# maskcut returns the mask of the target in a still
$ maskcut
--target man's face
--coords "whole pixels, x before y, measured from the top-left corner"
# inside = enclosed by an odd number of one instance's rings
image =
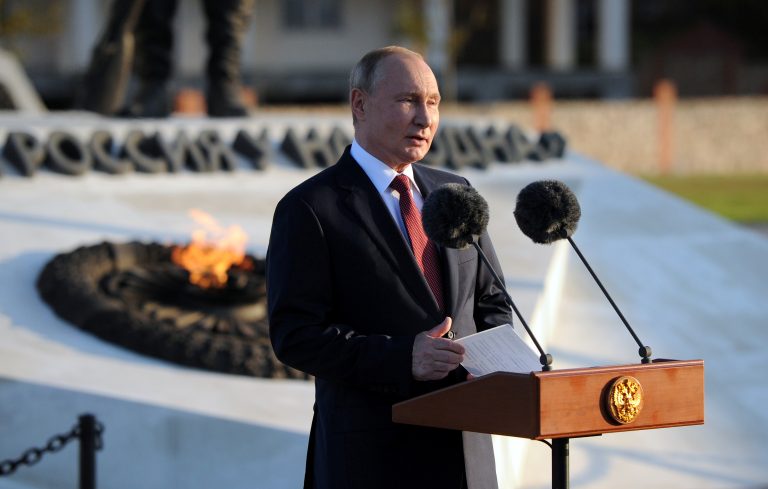
[[[371,94],[354,89],[351,96],[352,109],[357,119],[355,137],[364,149],[391,167],[400,170],[406,165],[423,159],[430,147],[439,123],[439,109],[440,95],[435,77],[428,65],[416,56],[401,54],[393,54],[382,60],[378,68],[377,81]]]

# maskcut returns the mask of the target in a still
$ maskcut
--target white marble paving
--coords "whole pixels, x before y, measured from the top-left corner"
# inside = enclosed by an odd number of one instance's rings
[[[6,171],[0,181],[0,460],[18,455],[23,450],[69,428],[81,412],[94,411],[106,424],[105,449],[99,453],[99,486],[112,488],[223,487],[293,488],[300,485],[313,393],[311,383],[248,378],[211,373],[170,365],[103,342],[58,319],[36,293],[34,283],[43,265],[55,254],[104,240],[182,242],[193,228],[185,210],[198,206],[226,224],[241,224],[251,236],[249,251],[260,255],[265,251],[273,206],[287,190],[311,174],[278,160],[264,172],[242,169],[236,173],[110,176],[94,172],[81,177],[66,177],[42,171],[29,180]],[[646,185],[573,154],[566,161],[492,166],[489,171],[463,170],[490,203],[492,233],[512,296],[554,356],[557,368],[637,362],[636,346],[568,246],[536,246],[519,233],[512,214],[518,189],[533,180],[558,177],[572,187],[581,201],[583,217],[574,238],[643,340],[654,348],[654,356],[706,360],[706,422],[705,426],[627,433],[571,442],[571,487],[758,488],[768,484],[768,451],[762,442],[768,434],[768,390],[764,381],[768,282],[768,239],[738,227]],[[549,487],[549,455],[543,443],[499,440],[496,450],[504,489]],[[0,482],[0,488],[52,488],[76,482],[76,448],[70,448]],[[23,119],[0,116],[0,132],[27,125],[42,133],[69,123],[85,132],[102,123],[81,115]],[[341,124],[336,117],[277,115],[259,119],[255,124],[274,125],[277,136],[289,125]],[[199,120],[174,120],[170,125],[198,128],[211,123]],[[222,133],[235,134],[237,122],[219,122]],[[102,122],[126,131],[125,122]]]

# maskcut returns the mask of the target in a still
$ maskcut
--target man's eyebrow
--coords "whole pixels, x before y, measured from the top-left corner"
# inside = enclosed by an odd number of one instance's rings
[[[404,92],[399,92],[395,94],[395,98],[408,97],[417,97],[421,98],[423,96],[422,92],[418,91],[402,91]],[[433,98],[440,99],[441,97],[439,93],[429,93],[425,98],[429,99]]]

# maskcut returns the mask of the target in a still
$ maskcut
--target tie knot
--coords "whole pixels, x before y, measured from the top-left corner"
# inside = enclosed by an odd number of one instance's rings
[[[408,193],[410,189],[410,180],[406,175],[402,174],[398,174],[393,180],[390,185],[390,187],[402,194],[403,193]]]

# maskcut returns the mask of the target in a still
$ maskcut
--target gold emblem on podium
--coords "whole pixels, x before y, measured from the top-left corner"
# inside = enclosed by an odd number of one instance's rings
[[[641,385],[636,378],[629,376],[623,376],[614,380],[607,391],[605,400],[607,409],[613,419],[617,422],[623,424],[628,424],[633,422],[639,414],[643,405],[643,390]]]

